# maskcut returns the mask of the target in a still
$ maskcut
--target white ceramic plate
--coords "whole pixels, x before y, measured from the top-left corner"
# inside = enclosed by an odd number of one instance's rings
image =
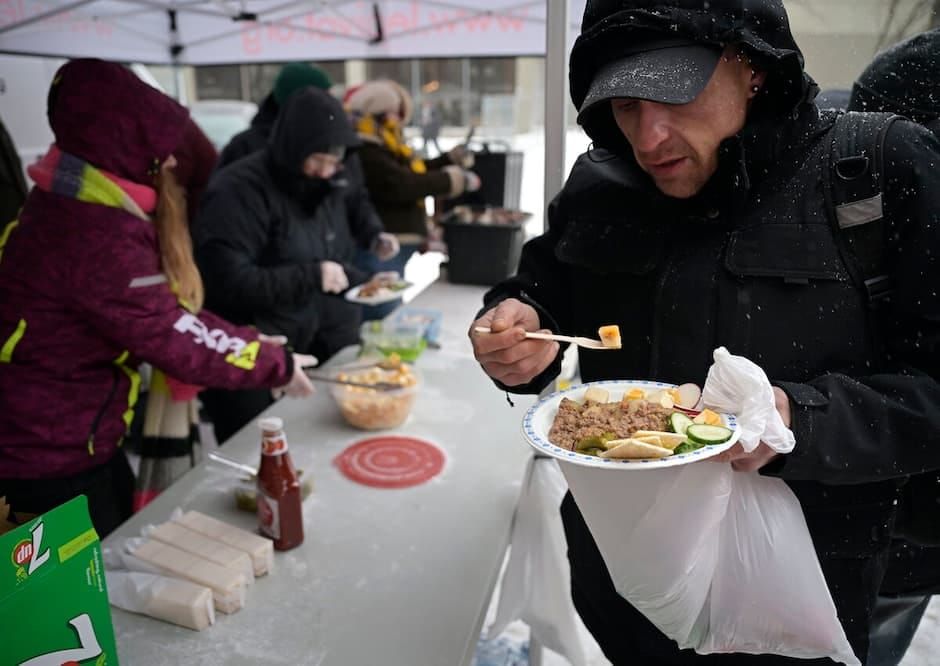
[[[733,433],[731,439],[720,445],[706,446],[691,452],[655,459],[607,459],[571,451],[551,443],[547,437],[562,398],[566,398],[581,401],[588,387],[600,387],[610,392],[610,401],[619,401],[626,392],[635,388],[651,391],[676,386],[668,383],[633,380],[616,380],[586,383],[547,396],[529,409],[523,418],[523,430],[526,440],[537,452],[568,463],[589,467],[624,470],[654,469],[681,465],[706,459],[727,450],[738,440],[740,433],[735,416],[730,414],[721,414],[724,423]]]
[[[364,285],[358,285],[348,290],[345,294],[345,299],[351,302],[358,303],[364,305],[376,305],[402,298],[403,292],[413,284],[403,280],[393,283],[396,288],[381,292],[373,296],[363,297],[359,296],[360,291]]]

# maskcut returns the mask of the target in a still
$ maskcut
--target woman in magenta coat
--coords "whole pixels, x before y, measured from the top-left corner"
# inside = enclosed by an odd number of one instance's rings
[[[44,512],[77,495],[86,494],[93,523],[104,536],[130,515],[134,478],[120,446],[130,423],[139,388],[138,364],[145,361],[183,383],[234,388],[283,387],[289,394],[306,395],[313,389],[299,367],[307,360],[263,339],[253,328],[235,326],[201,309],[202,285],[192,257],[183,194],[173,175],[174,150],[180,145],[188,119],[187,110],[115,63],[84,59],[69,62],[57,72],[50,90],[48,116],[56,141],[46,156],[29,170],[35,184],[17,220],[0,231],[0,448],[0,493],[18,517]]]

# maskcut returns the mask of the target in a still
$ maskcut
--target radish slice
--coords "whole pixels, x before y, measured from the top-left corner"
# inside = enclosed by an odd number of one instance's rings
[[[693,383],[686,383],[677,387],[680,399],[676,406],[688,409],[695,409],[701,398],[701,390],[699,386]]]

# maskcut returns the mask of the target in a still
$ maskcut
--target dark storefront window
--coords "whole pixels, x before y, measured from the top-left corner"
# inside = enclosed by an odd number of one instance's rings
[[[263,63],[255,64],[216,66],[196,66],[196,83],[199,100],[217,99],[240,99],[260,103],[271,90],[278,74],[286,63]],[[310,63],[324,71],[334,84],[345,84],[345,62],[340,62]]]
[[[381,79],[388,79],[396,81],[404,87],[407,91],[412,91],[412,71],[411,60],[373,60],[366,63],[366,76],[367,80]]]
[[[515,59],[511,58],[470,59],[469,96],[470,114],[477,122],[494,127],[512,127],[514,122]]]
[[[195,76],[198,98],[202,100],[223,99],[231,99],[235,100],[242,99],[242,90],[240,70],[238,65],[223,65],[221,66],[201,66],[195,68]]]

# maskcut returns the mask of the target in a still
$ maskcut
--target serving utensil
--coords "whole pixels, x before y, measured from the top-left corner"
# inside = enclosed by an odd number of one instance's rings
[[[236,461],[214,451],[210,451],[206,454],[209,459],[245,473],[254,478],[257,474],[257,470],[253,467]]]
[[[584,348],[599,350],[613,350],[618,349],[621,347],[606,346],[599,340],[578,336],[571,336],[556,334],[551,334],[526,331],[525,336],[532,339],[549,340],[572,343]],[[477,326],[473,330],[480,333],[492,333],[491,329],[487,327]]]
[[[399,390],[404,388],[401,384],[381,381],[374,383],[367,383],[348,380],[342,380],[332,377],[325,376],[310,372],[305,368],[305,373],[309,379],[316,381],[369,389],[373,389],[379,391],[384,391]]]

